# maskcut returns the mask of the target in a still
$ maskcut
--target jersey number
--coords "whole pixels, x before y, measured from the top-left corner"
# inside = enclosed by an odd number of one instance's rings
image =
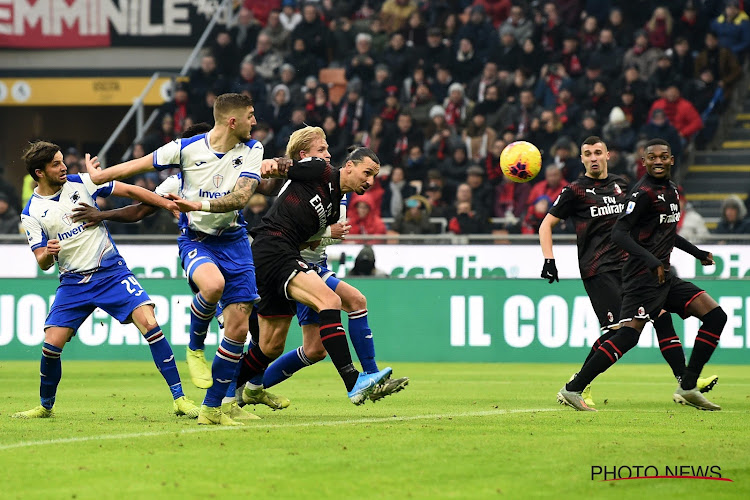
[[[129,276],[128,278],[121,281],[121,284],[124,284],[129,294],[136,296],[140,296],[144,291],[142,287],[134,276]]]

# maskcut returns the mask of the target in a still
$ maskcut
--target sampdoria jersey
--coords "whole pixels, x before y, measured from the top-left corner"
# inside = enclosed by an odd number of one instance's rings
[[[299,253],[306,262],[315,264],[328,268],[326,249],[329,245],[342,241],[340,240],[328,237],[322,237],[319,245],[314,250],[310,248],[306,248]],[[337,222],[342,223],[346,221],[348,198],[349,195],[342,197],[340,204],[340,215]],[[309,241],[315,241],[315,236],[308,240]]]
[[[575,226],[577,238],[578,256],[581,277],[585,279],[600,273],[621,270],[628,254],[612,242],[611,236],[612,228],[623,210],[626,194],[622,189],[627,183],[619,176],[609,175],[602,180],[583,176],[564,188],[548,212],[559,219],[571,219]]]
[[[91,280],[95,272],[122,265],[124,261],[119,254],[105,225],[101,224],[84,229],[85,221],[72,222],[73,208],[81,202],[96,207],[95,197],[107,197],[112,193],[114,182],[97,185],[92,182],[88,174],[83,173],[76,175],[67,175],[67,181],[59,191],[51,196],[41,196],[35,192],[29,200],[21,215],[21,221],[26,233],[31,250],[46,246],[49,239],[56,239],[60,240],[60,251],[56,259],[61,282],[77,282]]]
[[[168,194],[180,195],[180,190],[182,182],[182,173],[178,173],[173,175],[169,176],[156,187],[154,191],[157,194],[165,198]]]
[[[666,272],[670,267],[670,256],[675,244],[677,232],[677,225],[680,219],[679,195],[675,184],[668,180],[657,180],[646,173],[639,181],[628,196],[627,205],[624,211],[619,218],[635,241],[663,263]],[[624,265],[623,278],[629,278],[649,271],[647,264],[641,259],[631,255]]]
[[[294,164],[288,175],[290,180],[284,187],[259,225],[250,230],[250,234],[254,238],[260,235],[278,236],[297,248],[309,241],[321,238],[327,226],[336,223],[339,219],[342,196],[339,183],[339,171],[324,160],[317,158],[306,158]]]
[[[157,149],[153,154],[153,167],[159,170],[178,166],[182,173],[180,191],[185,200],[200,201],[218,199],[230,193],[240,177],[246,177],[260,181],[260,170],[264,150],[261,142],[253,140],[238,144],[227,153],[216,152],[210,147],[209,132],[184,139],[177,139]],[[246,226],[240,210],[223,213],[212,213],[200,211],[187,212],[180,217],[180,228],[184,233],[187,229],[211,235],[220,235],[225,232],[234,232]]]

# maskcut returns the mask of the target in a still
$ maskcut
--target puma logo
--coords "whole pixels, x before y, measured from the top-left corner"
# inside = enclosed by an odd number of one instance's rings
[[[661,200],[661,201],[666,203],[665,196],[664,194],[659,194],[658,196],[657,194],[657,199]]]
[[[590,193],[595,196],[596,195],[595,190],[595,188],[590,188],[592,189],[585,189],[586,194],[587,193]]]

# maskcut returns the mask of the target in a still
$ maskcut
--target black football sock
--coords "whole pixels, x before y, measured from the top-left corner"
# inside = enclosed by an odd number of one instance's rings
[[[240,362],[240,368],[237,380],[237,387],[241,387],[255,376],[263,373],[268,366],[273,360],[264,354],[258,345],[253,345],[251,349],[242,355]]]
[[[570,391],[579,392],[592,382],[594,378],[605,371],[619,359],[629,350],[637,344],[640,333],[632,327],[624,327],[624,326],[615,331],[616,333],[609,339],[603,342],[597,351],[585,365],[574,379],[566,385],[566,389]]]
[[[353,366],[352,360],[345,331],[341,322],[341,310],[336,310],[328,309],[319,311],[320,329],[320,334],[323,345],[339,373],[346,386],[347,391],[351,391],[356,383],[359,373]]]
[[[704,366],[708,361],[716,348],[727,319],[725,312],[720,307],[716,307],[701,318],[703,323],[698,331],[690,359],[681,382],[681,387],[687,390],[696,388],[697,380]]]
[[[653,321],[661,353],[664,358],[671,368],[675,377],[680,381],[685,369],[685,358],[683,348],[679,338],[674,329],[671,314],[664,313]]]
[[[608,329],[596,340],[586,358],[583,364],[584,366],[592,357],[596,353],[603,342],[610,339],[615,334],[617,330]]]

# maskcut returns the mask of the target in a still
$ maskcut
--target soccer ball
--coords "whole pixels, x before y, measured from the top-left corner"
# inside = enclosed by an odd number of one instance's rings
[[[524,141],[516,141],[506,146],[502,152],[500,158],[500,166],[505,176],[514,182],[520,183],[527,182],[535,178],[541,168],[541,154],[537,147],[531,143]]]

